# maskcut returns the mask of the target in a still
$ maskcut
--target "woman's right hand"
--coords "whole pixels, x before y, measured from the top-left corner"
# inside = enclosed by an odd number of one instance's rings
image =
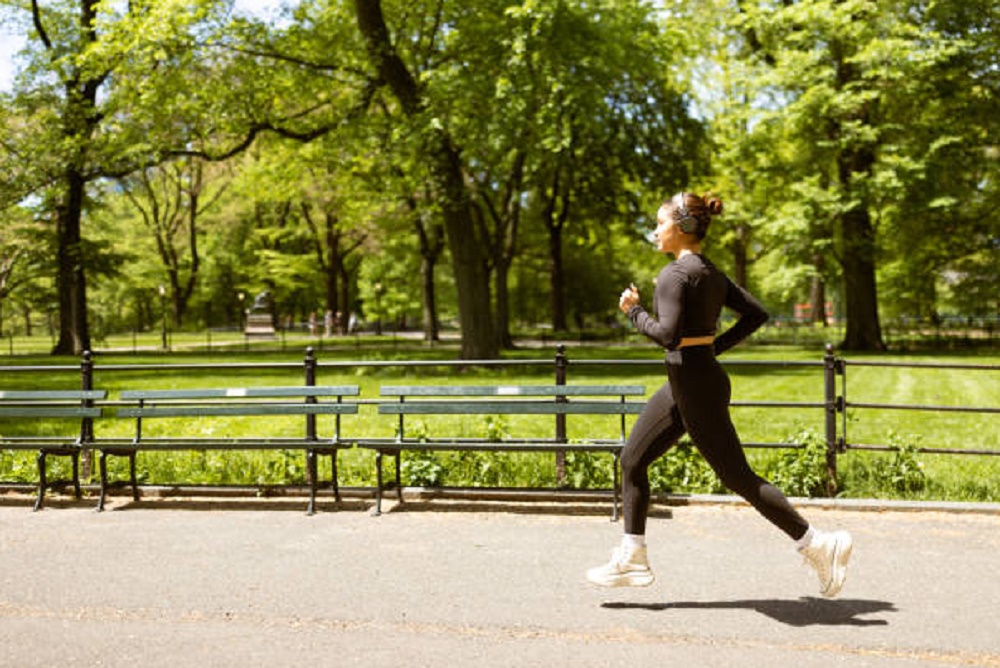
[[[634,284],[630,284],[629,288],[623,291],[620,296],[619,307],[622,312],[627,314],[631,309],[631,308],[639,303],[640,299],[638,291]]]

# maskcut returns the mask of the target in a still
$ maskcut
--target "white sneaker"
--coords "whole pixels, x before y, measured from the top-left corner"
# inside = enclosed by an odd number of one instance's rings
[[[852,553],[853,541],[851,536],[847,531],[825,532],[817,531],[810,544],[798,551],[805,557],[806,562],[816,570],[820,583],[820,591],[823,596],[831,598],[836,596],[840,591],[846,579],[848,562]]]
[[[589,569],[586,574],[587,579],[590,583],[604,587],[638,587],[651,585],[655,578],[647,562],[647,553],[645,547],[628,548],[624,546],[619,546],[613,550],[610,562],[602,566]]]

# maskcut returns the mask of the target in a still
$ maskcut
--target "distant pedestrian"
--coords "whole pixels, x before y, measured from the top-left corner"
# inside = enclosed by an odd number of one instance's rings
[[[821,594],[834,597],[843,587],[853,539],[846,531],[828,532],[817,531],[793,508],[781,491],[752,471],[729,415],[730,380],[715,357],[743,340],[763,324],[769,317],[759,302],[744,289],[736,285],[701,253],[701,243],[707,232],[711,217],[722,213],[722,200],[680,193],[659,207],[654,235],[657,249],[676,258],[659,272],[654,293],[655,319],[640,305],[639,293],[634,284],[621,293],[619,306],[639,331],[665,349],[668,381],[650,399],[632,429],[622,453],[624,536],[608,564],[588,570],[587,580],[601,586],[647,586],[655,580],[648,562],[645,533],[650,491],[648,468],[687,432],[723,483],[748,501],[761,514],[789,536],[819,576]],[[719,337],[714,335],[722,306],[735,310],[741,317]]]

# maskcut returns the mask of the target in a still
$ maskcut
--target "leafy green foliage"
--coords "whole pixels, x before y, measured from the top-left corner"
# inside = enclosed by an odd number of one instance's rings
[[[788,496],[812,497],[825,496],[830,481],[827,469],[827,444],[819,435],[812,431],[806,430],[788,440],[792,443],[802,444],[803,447],[783,451],[768,469],[765,476]]]
[[[651,489],[658,492],[673,493],[701,493],[705,494],[720,493],[725,489],[711,468],[698,451],[694,444],[687,440],[683,440],[650,466],[649,473]]]

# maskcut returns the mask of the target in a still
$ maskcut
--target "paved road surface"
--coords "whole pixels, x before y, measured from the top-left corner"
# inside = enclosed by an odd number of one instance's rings
[[[596,590],[582,583],[584,570],[605,560],[622,527],[608,521],[606,506],[409,502],[376,519],[368,515],[364,501],[346,501],[341,509],[305,517],[302,501],[268,503],[150,500],[134,506],[120,498],[102,515],[86,504],[65,502],[32,514],[29,498],[4,496],[0,498],[0,660],[2,666],[411,666],[834,666],[1000,666],[1000,516],[935,512],[868,512],[807,509],[816,526],[849,529],[856,536],[855,560],[841,599],[818,599],[815,578],[779,532],[744,507],[697,506],[657,510],[649,528],[650,558],[659,581],[646,590]]]

